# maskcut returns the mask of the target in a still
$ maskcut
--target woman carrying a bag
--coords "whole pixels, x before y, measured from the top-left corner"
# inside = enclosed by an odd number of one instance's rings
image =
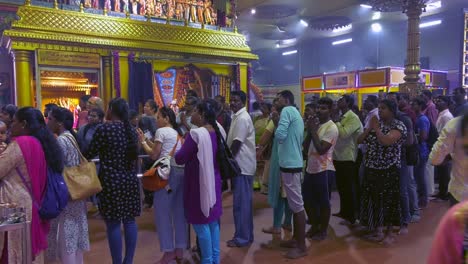
[[[48,131],[41,112],[33,107],[25,107],[18,110],[14,116],[10,127],[12,141],[6,149],[0,149],[0,203],[14,203],[18,206],[25,208],[26,217],[27,221],[31,221],[31,229],[30,238],[34,263],[44,263],[44,252],[47,247],[47,235],[49,231],[49,221],[42,220],[34,203],[42,200],[45,192],[47,181],[47,167],[57,173],[61,173],[63,169],[63,157],[59,146],[53,135]],[[22,248],[21,231],[9,231],[5,241],[2,233],[0,239],[0,252],[6,252],[0,259],[1,263],[17,264],[24,263],[21,252]],[[7,251],[2,250],[7,245]]]
[[[221,181],[220,170],[217,158],[218,154],[218,147],[222,142],[222,136],[219,127],[216,123],[216,101],[212,99],[205,99],[196,106],[192,115],[192,122],[199,127],[190,131],[182,148],[175,156],[177,164],[185,164],[186,171],[184,179],[184,205],[187,221],[192,224],[197,235],[198,240],[201,252],[201,264],[207,264],[220,263],[220,231],[219,222],[222,212]]]
[[[63,263],[76,263],[78,264],[83,263],[83,251],[89,251],[90,245],[89,240],[86,203],[85,199],[84,200],[69,201],[64,210],[60,213],[59,217],[51,220],[51,227],[48,238],[49,247],[47,251],[47,256],[50,261],[54,261],[58,259]],[[80,156],[79,151],[75,146],[72,140],[76,140],[73,130],[73,122],[74,118],[72,112],[65,108],[61,107],[57,107],[52,109],[48,116],[48,121],[47,126],[52,133],[58,135],[57,140],[63,155],[65,167],[76,166],[80,164]]]
[[[184,172],[184,168],[176,165],[171,157],[168,185],[171,191],[167,187],[154,192],[154,205],[155,222],[158,234],[160,245],[160,250],[165,253],[158,263],[164,264],[168,263],[175,259],[181,259],[183,256],[183,251],[187,246],[188,227],[185,219],[183,203],[183,195],[184,187],[183,182]],[[176,116],[172,109],[163,106],[157,113],[157,128],[154,139],[154,144],[151,148],[146,141],[143,132],[139,131],[139,140],[146,153],[151,156],[151,159],[155,160],[172,155],[180,149],[182,144],[182,135],[176,121]]]

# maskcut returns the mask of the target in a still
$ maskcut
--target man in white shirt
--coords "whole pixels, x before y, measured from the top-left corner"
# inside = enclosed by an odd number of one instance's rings
[[[453,205],[461,201],[468,199],[468,172],[467,174],[468,168],[468,113],[465,114],[449,121],[442,130],[436,143],[435,143],[429,156],[429,161],[434,165],[442,164],[449,154],[452,158],[452,165],[451,178],[448,189],[449,191],[449,198],[451,205]]]
[[[302,187],[302,191],[306,212],[311,223],[311,227],[307,233],[308,237],[314,240],[320,241],[325,239],[327,235],[327,230],[329,223],[331,211],[330,199],[331,187],[331,180],[334,176],[335,172],[335,168],[333,164],[333,153],[339,133],[338,129],[334,123],[330,118],[333,102],[330,98],[324,97],[319,99],[318,104],[317,118],[313,117],[308,118],[307,122],[308,136],[311,139],[307,157],[308,161],[305,178]]]
[[[434,171],[435,177],[437,177],[439,181],[439,192],[433,196],[438,200],[444,200],[442,201],[448,200],[449,196],[448,195],[448,186],[450,179],[451,161],[447,159],[446,161],[439,165],[434,167]],[[450,98],[447,96],[438,96],[435,100],[436,107],[439,113],[436,123],[436,127],[439,134],[440,134],[445,126],[453,117],[453,116],[449,110],[449,106],[451,102]]]
[[[373,95],[368,95],[364,102],[363,106],[366,111],[368,112],[365,118],[364,122],[364,126],[365,128],[369,127],[370,120],[371,120],[373,116],[379,117],[378,114],[378,104],[379,102],[377,96]],[[386,97],[390,96],[390,94]]]
[[[227,247],[242,247],[250,245],[253,241],[253,211],[252,206],[253,186],[253,177],[256,171],[256,155],[255,132],[252,120],[245,107],[247,98],[245,93],[241,91],[231,91],[230,104],[234,114],[232,120],[230,130],[228,134],[227,143],[231,150],[234,157],[241,169],[241,174],[231,180],[233,187],[233,213],[234,217],[235,231],[233,239],[227,242]]]

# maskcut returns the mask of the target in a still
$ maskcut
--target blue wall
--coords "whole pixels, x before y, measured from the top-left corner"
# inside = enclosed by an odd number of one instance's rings
[[[297,55],[282,56],[283,49],[275,49],[254,51],[260,56],[259,64],[267,70],[254,71],[254,82],[260,85],[282,85],[299,83],[299,76],[304,76],[320,74],[326,72],[349,71],[363,69],[367,67],[376,67],[378,62],[378,66],[398,66],[403,67],[406,57],[407,21],[380,21],[384,30],[378,34],[371,32],[370,23],[355,27],[351,33],[339,37],[303,40],[296,48],[300,51]],[[429,69],[451,71],[460,71],[463,30],[463,14],[460,8],[428,17],[424,17],[422,21],[442,19],[441,25],[421,29],[421,57],[429,57]],[[335,46],[330,45],[333,41],[353,37],[353,42]],[[457,81],[450,86],[458,85]],[[294,48],[284,49],[289,50]]]

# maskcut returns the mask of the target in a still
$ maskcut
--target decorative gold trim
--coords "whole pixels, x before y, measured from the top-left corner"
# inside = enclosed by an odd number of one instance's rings
[[[194,28],[141,21],[63,10],[56,10],[49,8],[33,6],[19,6],[18,13],[20,20],[13,22],[12,29],[4,31],[6,35],[11,37],[15,46],[15,41],[26,42],[45,42],[51,44],[98,46],[104,48],[114,48],[119,47],[125,50],[149,50],[206,55],[210,56],[229,57],[250,60],[259,59],[256,55],[252,54],[243,35],[235,33],[211,30],[205,30]]]

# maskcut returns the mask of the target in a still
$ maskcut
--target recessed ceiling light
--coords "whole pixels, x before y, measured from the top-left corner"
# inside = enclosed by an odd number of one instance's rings
[[[372,31],[377,33],[382,31],[382,27],[379,23],[375,23],[371,25]]]
[[[364,4],[360,4],[360,7],[368,9],[371,9],[372,7],[372,6]]]
[[[254,8],[251,9],[251,13],[252,15],[256,14],[256,9]]]
[[[279,48],[280,46],[280,44],[278,43],[276,43],[276,48]]]
[[[440,25],[442,22],[442,20],[434,20],[436,21],[424,22],[426,23],[421,23],[419,27],[422,28],[430,27],[431,26]]]
[[[297,53],[297,50],[290,50],[292,51],[287,51],[282,53],[283,57],[284,56],[295,54]]]
[[[381,12],[375,12],[372,17],[372,20],[379,20],[381,17]]]
[[[341,40],[332,42],[332,45],[337,45],[347,43],[352,42],[352,38],[347,38],[349,39],[345,39]]]

